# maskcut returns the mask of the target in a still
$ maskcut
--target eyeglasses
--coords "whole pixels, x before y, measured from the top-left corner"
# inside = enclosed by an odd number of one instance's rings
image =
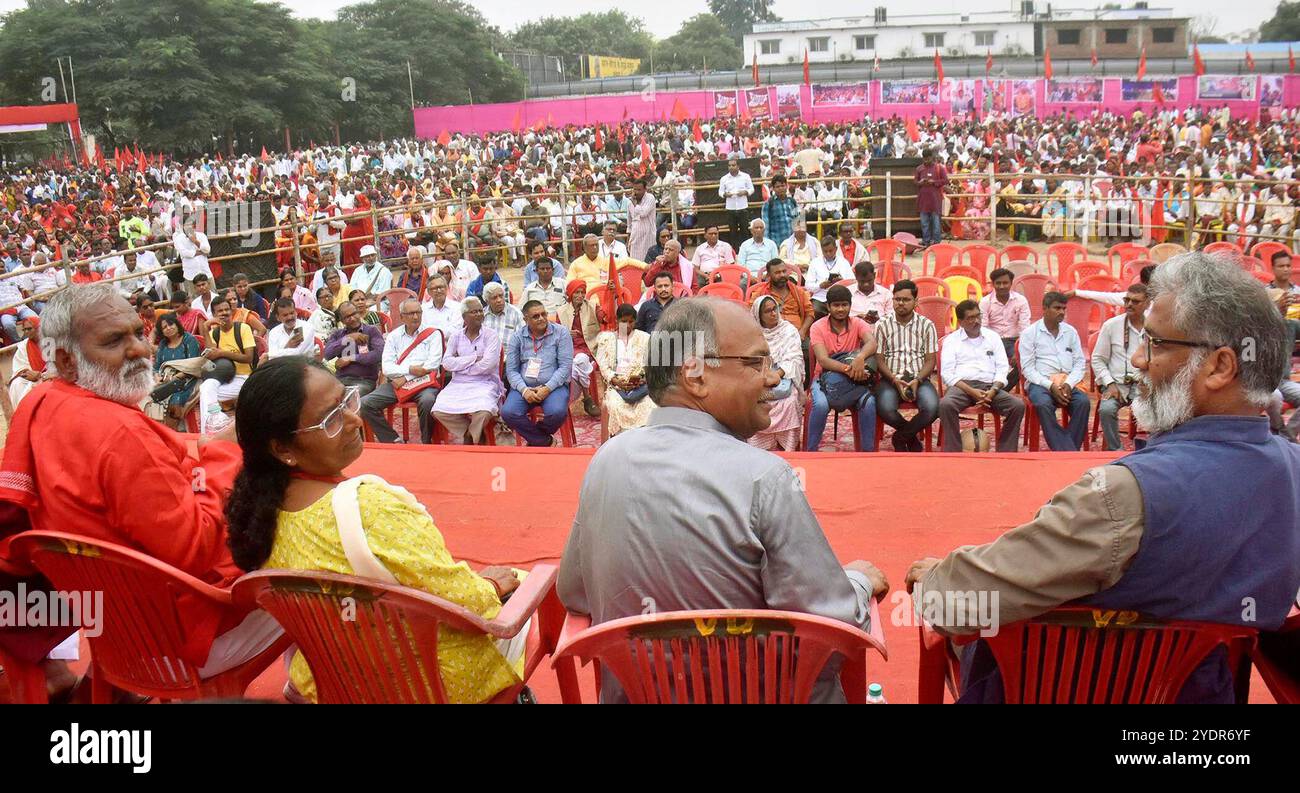
[[[1211,343],[1186,340],[1172,339],[1163,338],[1147,333],[1145,339],[1147,359],[1151,359],[1153,349],[1158,349],[1165,345],[1173,345],[1194,348],[1202,348],[1215,349],[1219,346]]]
[[[358,386],[350,386],[345,388],[343,398],[340,404],[330,411],[319,424],[295,430],[294,434],[298,434],[318,430],[322,431],[328,439],[337,437],[343,429],[345,421],[343,411],[356,415],[360,406],[360,394]]]
[[[764,375],[770,371],[773,362],[770,356],[765,355],[760,356],[716,355],[712,356],[703,356],[707,360],[735,360],[740,361],[743,365],[757,370]]]

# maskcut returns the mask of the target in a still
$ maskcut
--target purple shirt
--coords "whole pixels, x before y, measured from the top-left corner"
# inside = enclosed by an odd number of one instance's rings
[[[331,334],[325,345],[324,359],[329,360],[340,357],[354,357],[354,362],[346,366],[337,368],[336,376],[358,378],[376,382],[380,371],[384,341],[383,335],[376,326],[363,324],[359,331],[351,331],[344,327],[340,327]],[[345,337],[354,332],[364,332],[370,341],[363,352],[359,346],[353,349]]]
[[[918,189],[917,206],[919,212],[928,213],[938,213],[942,212],[943,188],[948,184],[948,175],[944,166],[936,162],[929,165],[923,164],[917,167],[915,173],[915,180]]]

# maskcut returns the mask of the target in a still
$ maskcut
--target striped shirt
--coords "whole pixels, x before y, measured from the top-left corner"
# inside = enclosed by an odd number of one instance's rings
[[[878,353],[882,355],[891,372],[901,377],[905,372],[917,376],[922,369],[925,355],[936,353],[938,345],[936,328],[928,318],[915,313],[905,325],[899,322],[895,313],[891,312],[881,318],[877,326]]]

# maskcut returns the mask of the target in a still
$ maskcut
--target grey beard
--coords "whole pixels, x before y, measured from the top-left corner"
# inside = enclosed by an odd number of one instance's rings
[[[1201,356],[1193,355],[1173,378],[1158,386],[1152,385],[1145,374],[1140,374],[1139,383],[1131,408],[1138,423],[1145,429],[1153,434],[1167,432],[1194,418],[1195,406],[1192,399],[1191,388],[1196,372],[1203,360]]]
[[[74,349],[73,353],[77,368],[77,384],[102,398],[130,406],[137,406],[155,385],[152,370],[148,360],[142,359],[126,364],[119,370],[111,370],[88,360],[79,349]]]

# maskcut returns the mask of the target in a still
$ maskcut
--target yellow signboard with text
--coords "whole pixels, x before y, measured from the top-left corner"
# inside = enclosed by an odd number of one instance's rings
[[[604,56],[586,55],[587,78],[617,77],[632,75],[638,71],[641,63],[641,59],[610,56]]]

